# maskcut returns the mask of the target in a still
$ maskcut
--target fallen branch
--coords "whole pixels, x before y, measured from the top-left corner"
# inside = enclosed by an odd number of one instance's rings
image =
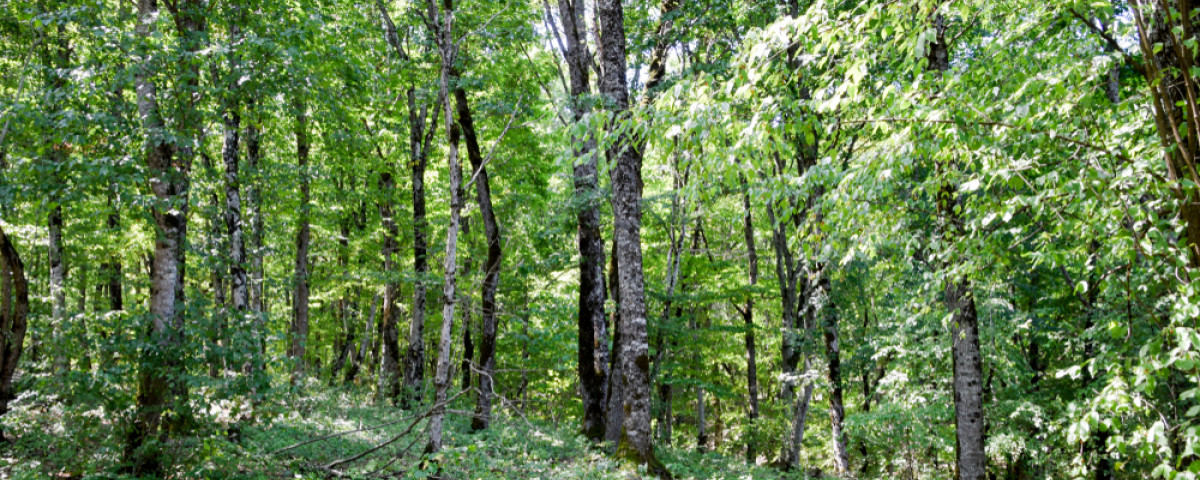
[[[430,416],[436,411],[444,407],[463,394],[474,389],[466,389],[460,391],[453,396],[440,403],[434,405],[418,416],[400,433],[393,437],[381,443],[367,449],[353,456],[335,461],[320,467],[322,470],[333,471],[333,467],[358,460],[387,446],[395,442],[406,435],[408,435],[420,421]]]

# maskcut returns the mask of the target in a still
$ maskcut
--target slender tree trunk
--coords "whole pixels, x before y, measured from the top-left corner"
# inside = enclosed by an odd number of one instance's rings
[[[347,370],[344,379],[345,385],[353,382],[361,369],[366,359],[368,350],[371,343],[371,333],[374,326],[377,308],[379,300],[379,296],[377,293],[372,299],[371,305],[369,313],[366,317],[366,323],[364,324],[362,336],[350,367]]]
[[[590,135],[584,135],[573,139],[575,163],[573,169],[573,181],[577,206],[578,248],[581,256],[577,322],[578,326],[578,369],[583,407],[583,434],[592,440],[597,442],[605,437],[606,389],[609,377],[608,340],[604,307],[604,247],[600,230],[598,162],[595,139]],[[589,71],[592,58],[587,46],[584,16],[585,1],[559,0],[558,5],[565,42],[562,53],[566,61],[570,78],[571,122],[581,122],[590,109],[585,97],[590,94]]]
[[[414,295],[407,351],[405,355],[405,375],[403,404],[419,403],[423,395],[425,348],[423,335],[425,320],[426,298],[426,278],[429,272],[427,257],[427,229],[424,176],[426,169],[430,142],[436,129],[440,105],[435,106],[432,121],[427,124],[426,119],[429,107],[426,103],[418,106],[414,90],[410,89],[407,93],[410,127],[411,173],[413,209],[413,245],[414,267],[417,280],[414,285]]]
[[[446,129],[450,140],[447,153],[450,197],[450,213],[444,262],[443,301],[442,323],[434,382],[435,386],[435,401],[428,427],[430,440],[425,452],[432,453],[440,451],[442,444],[444,413],[450,379],[450,359],[454,316],[457,299],[456,258],[460,218],[463,202],[461,197],[462,173],[458,156],[460,132],[455,123],[453,107],[448,100],[444,102]],[[452,0],[443,0],[443,9],[431,23],[437,27],[435,33],[440,59],[440,98],[449,99],[453,65],[457,52],[457,42],[452,33],[454,12]],[[437,12],[438,8],[429,0],[429,12]]]
[[[399,231],[395,222],[392,204],[396,189],[394,180],[390,172],[380,173],[379,188],[384,199],[378,206],[384,227],[383,256],[386,281],[383,301],[380,336],[382,352],[379,374],[379,383],[378,398],[396,402],[400,392],[401,377],[398,332],[399,311],[398,300],[400,288],[397,261],[399,247],[398,243]]]
[[[249,295],[249,303],[251,311],[258,315],[255,326],[258,332],[264,332],[262,314],[266,311],[264,290],[263,251],[264,222],[261,212],[261,172],[260,168],[261,150],[261,128],[256,101],[252,98],[246,98],[246,108],[250,119],[245,127],[246,159],[246,169],[249,176],[246,187],[246,205],[249,218],[250,233],[249,260],[250,264]]]
[[[620,123],[628,121],[629,94],[626,82],[626,54],[623,7],[620,0],[600,0],[597,14],[601,28],[602,45],[600,93],[606,98],[615,114],[613,129],[621,132],[608,154],[617,161],[611,172],[613,191],[612,199],[619,264],[618,271],[621,287],[621,333],[623,342],[620,360],[625,413],[621,438],[618,447],[619,455],[645,465],[651,473],[670,478],[670,473],[655,455],[651,436],[650,387],[646,315],[641,244],[641,203],[642,184],[641,175],[642,153],[636,140],[626,133]]]
[[[50,196],[51,207],[47,219],[49,242],[48,258],[49,266],[49,287],[51,299],[54,367],[60,373],[70,369],[70,363],[63,350],[68,343],[66,339],[68,334],[66,295],[66,267],[63,261],[63,199],[56,193]],[[67,87],[66,70],[70,68],[71,49],[65,23],[60,23],[53,34],[41,33],[41,54],[46,73],[45,81],[48,89],[46,109],[50,115],[58,115],[62,109]],[[62,182],[59,172],[66,168],[65,164],[68,159],[67,143],[55,137],[56,133],[51,131],[46,138],[46,165],[51,172],[53,182]]]
[[[25,267],[9,237],[0,228],[0,418],[8,413],[10,401],[14,399],[13,378],[22,352],[27,326],[27,320],[30,308],[29,301],[28,283],[25,276]],[[7,442],[0,428],[0,442]]]
[[[462,375],[462,390],[471,389],[471,369],[475,356],[475,346],[471,335],[472,325],[471,309],[472,309],[470,293],[464,292],[460,294],[462,325],[463,350],[459,373]],[[473,269],[473,253],[470,243],[470,217],[462,218],[461,237],[465,244],[465,256],[461,276],[465,282],[470,283]]]
[[[757,455],[755,447],[757,428],[757,420],[759,415],[757,367],[755,337],[754,310],[754,294],[753,290],[746,297],[745,304],[741,311],[745,327],[744,341],[747,354],[747,387],[749,400],[748,413],[751,434],[747,436],[746,451],[746,459],[747,463],[753,463]],[[748,185],[744,176],[739,175],[743,189],[743,232],[748,255],[748,282],[750,289],[756,288],[758,280],[758,260],[753,221],[753,216]]]
[[[52,310],[52,317],[54,337],[54,362],[55,370],[61,373],[70,369],[69,361],[63,351],[67,343],[65,339],[67,333],[65,280],[66,270],[63,261],[63,240],[62,235],[63,221],[61,204],[56,203],[51,209],[48,218],[49,248],[49,282]]]
[[[849,462],[844,431],[845,411],[843,397],[837,313],[829,297],[830,281],[825,271],[826,265],[822,264],[818,268],[819,276],[814,294],[818,303],[815,314],[822,318],[823,336],[828,367],[827,378],[830,384],[830,410],[832,458],[835,476],[843,476],[849,474]]]
[[[965,277],[947,279],[944,294],[945,305],[951,316],[953,331],[952,345],[956,435],[956,460],[958,480],[982,480],[986,478],[985,425],[983,410],[983,376],[975,298],[969,280]],[[939,213],[944,224],[942,236],[961,235],[962,221],[958,212],[956,187],[946,182],[938,193],[937,202]],[[944,17],[938,13],[934,19],[935,42],[930,42],[928,55],[928,69],[940,75],[950,68],[948,45],[945,35],[947,29]]]
[[[484,267],[484,278],[481,297],[481,321],[479,359],[479,392],[475,414],[472,420],[472,431],[486,429],[490,423],[492,398],[494,394],[493,375],[495,368],[496,299],[500,278],[500,264],[502,256],[500,229],[494,213],[489,174],[482,156],[466,92],[463,88],[457,87],[454,92],[458,121],[466,144],[467,156],[472,166],[478,204],[484,225],[484,231],[487,244],[487,257]]]
[[[296,111],[295,132],[300,189],[299,223],[296,236],[296,253],[294,265],[293,283],[294,291],[292,310],[291,345],[289,355],[294,363],[292,378],[293,385],[303,372],[306,345],[308,340],[309,322],[309,287],[308,254],[310,239],[309,214],[310,192],[308,168],[309,147],[306,105],[302,100],[297,99],[294,106]]]

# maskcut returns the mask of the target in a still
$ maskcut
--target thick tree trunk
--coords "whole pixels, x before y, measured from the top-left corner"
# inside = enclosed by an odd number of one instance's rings
[[[297,99],[294,106],[296,111],[295,130],[299,176],[300,198],[298,225],[295,244],[296,250],[293,278],[294,297],[292,307],[291,344],[289,356],[294,363],[292,378],[293,385],[304,371],[305,353],[309,328],[309,289],[308,252],[310,240],[309,212],[310,208],[310,190],[308,168],[309,147],[306,105],[302,100]]]
[[[24,266],[10,238],[0,229],[0,418],[8,413],[10,401],[14,399],[13,379],[23,348],[23,344],[27,328],[27,321],[30,308],[28,286]],[[0,428],[0,442],[6,441]]]
[[[461,307],[463,350],[460,371],[462,378],[461,389],[466,390],[471,388],[471,370],[475,357],[475,346],[471,333],[472,327],[471,306],[471,295],[464,291],[460,296]],[[470,239],[470,217],[464,217],[462,221],[460,236],[465,244],[465,257],[460,275],[464,282],[470,283],[473,270],[473,254]]]
[[[460,87],[454,90],[454,94],[458,120],[466,145],[468,158],[472,166],[478,204],[484,225],[484,231],[487,244],[487,257],[484,267],[484,278],[481,296],[481,321],[479,359],[479,390],[475,414],[472,420],[472,431],[487,429],[491,416],[491,407],[494,385],[496,321],[496,297],[499,285],[500,262],[502,257],[500,229],[494,213],[489,176],[479,145],[466,91]]]
[[[615,237],[611,246],[609,273],[609,286],[611,295],[618,308],[614,309],[612,316],[613,341],[609,367],[608,388],[606,403],[605,431],[604,440],[616,444],[620,441],[624,416],[624,395],[622,369],[620,362],[623,340],[621,335],[622,327],[620,308],[621,298],[620,281],[618,273],[619,261]]]
[[[646,315],[641,244],[641,196],[642,190],[641,169],[642,159],[637,140],[630,137],[619,123],[610,127],[620,132],[609,153],[616,161],[611,173],[613,193],[611,202],[613,207],[621,292],[622,351],[620,360],[625,413],[618,454],[646,466],[651,473],[670,478],[670,473],[655,455],[651,436],[650,387]],[[606,98],[615,114],[614,122],[629,121],[629,96],[626,80],[626,54],[623,7],[620,0],[601,0],[597,6],[602,40],[600,93]]]
[[[153,63],[148,61],[135,72],[138,112],[147,135],[144,154],[149,172],[151,189],[157,200],[151,209],[157,232],[154,249],[149,313],[151,318],[147,346],[141,353],[137,400],[133,423],[128,432],[125,455],[130,472],[136,475],[159,476],[162,466],[154,439],[158,435],[164,411],[171,409],[186,416],[186,382],[180,377],[182,370],[183,316],[175,305],[184,303],[185,254],[188,201],[188,170],[193,157],[189,145],[177,146],[171,138],[195,138],[198,125],[196,102],[183,102],[175,132],[168,131],[158,103]],[[194,0],[182,0],[176,3],[176,22],[185,52],[194,53],[200,49],[201,34],[205,28],[204,8]],[[136,32],[139,38],[149,38],[159,13],[156,0],[139,0]],[[199,70],[194,60],[186,60],[181,88],[196,88],[199,81]],[[150,59],[149,52],[140,52],[137,58]]]

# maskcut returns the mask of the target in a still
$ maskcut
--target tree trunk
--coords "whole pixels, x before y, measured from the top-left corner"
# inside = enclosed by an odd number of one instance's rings
[[[574,157],[573,178],[577,206],[578,248],[581,256],[577,322],[578,326],[578,370],[583,408],[583,432],[590,440],[599,441],[605,437],[606,386],[609,374],[608,345],[604,307],[604,248],[600,228],[598,163],[595,140],[591,135],[582,135],[572,139]],[[590,94],[589,74],[591,55],[587,48],[584,18],[584,1],[559,0],[558,5],[565,41],[563,55],[566,61],[570,78],[571,122],[581,122],[590,109],[584,97]]]
[[[426,103],[418,107],[414,89],[407,92],[410,124],[411,173],[413,208],[413,241],[414,267],[417,280],[414,284],[414,292],[411,322],[405,359],[404,397],[402,404],[407,405],[420,402],[423,396],[425,348],[423,335],[425,319],[426,291],[426,278],[429,272],[427,257],[427,228],[424,179],[432,137],[435,131],[440,109],[440,103],[434,107],[432,122],[426,124],[426,118],[429,107]]]
[[[749,401],[748,417],[751,434],[747,436],[746,451],[746,459],[747,463],[753,463],[757,455],[755,447],[756,442],[757,420],[759,413],[757,368],[755,338],[754,311],[754,298],[755,292],[751,291],[746,297],[745,304],[741,311],[745,327],[744,341],[747,354],[747,386]],[[748,185],[744,175],[739,175],[743,189],[743,232],[748,255],[748,285],[752,291],[757,286],[758,276],[758,261],[753,222],[753,216]]]
[[[982,382],[983,378],[975,300],[968,278],[950,278],[945,286],[944,299],[953,327],[952,351],[953,363],[953,383],[955,407],[957,480],[982,480],[986,478],[986,462]],[[961,219],[958,212],[956,186],[949,184],[943,184],[937,198],[938,210],[944,225],[942,235],[948,237],[961,233]],[[946,26],[944,17],[939,14],[934,19],[935,42],[930,43],[927,57],[929,70],[940,75],[950,68],[948,44],[945,38]]]
[[[629,95],[626,83],[626,54],[623,7],[620,0],[601,0],[597,7],[602,39],[600,92],[610,104],[615,115],[613,131],[620,132],[609,153],[616,161],[611,173],[613,207],[621,294],[620,302],[622,339],[621,364],[624,417],[622,433],[617,454],[647,466],[650,473],[670,478],[670,473],[655,455],[650,430],[650,399],[649,362],[641,242],[641,200],[642,186],[641,173],[642,155],[637,141],[630,136],[619,123],[629,121]]]
[[[8,413],[10,400],[14,400],[13,379],[23,348],[23,344],[27,328],[27,319],[30,308],[29,301],[28,283],[26,279],[24,265],[9,237],[0,228],[0,418]],[[0,428],[0,442],[6,441]]]
[[[458,120],[467,149],[467,156],[472,166],[478,204],[483,222],[487,248],[481,297],[481,321],[479,359],[479,392],[471,429],[475,431],[486,429],[490,422],[494,384],[496,321],[496,297],[499,285],[500,264],[502,256],[500,229],[494,213],[489,175],[480,149],[466,91],[459,86],[454,92]]]
[[[182,102],[176,124],[177,131],[168,131],[158,101],[157,87],[153,80],[155,72],[152,61],[148,60],[135,72],[138,112],[147,133],[144,155],[151,179],[150,187],[157,200],[151,209],[156,229],[149,312],[151,319],[147,345],[141,353],[137,400],[133,423],[128,433],[124,457],[131,474],[147,476],[160,476],[162,465],[154,438],[158,437],[164,411],[170,409],[186,417],[186,383],[182,378],[183,315],[175,306],[186,302],[183,294],[188,203],[188,175],[193,153],[190,146],[174,144],[173,138],[194,139],[198,132],[198,114],[195,100]],[[195,0],[181,0],[175,4],[177,12],[175,21],[184,52],[191,54],[203,48],[200,43],[205,26],[204,7]],[[136,33],[143,40],[153,36],[152,28],[159,14],[156,0],[139,0]],[[180,82],[183,89],[198,88],[199,69],[194,60],[186,60]],[[149,52],[138,51],[137,58],[151,59]]]
[[[257,314],[255,325],[258,332],[264,332],[262,315],[266,310],[264,293],[263,249],[264,224],[261,208],[261,195],[260,191],[261,179],[260,163],[261,155],[261,128],[254,98],[246,98],[246,108],[250,115],[250,120],[245,128],[246,154],[248,179],[246,189],[246,200],[250,229],[249,261],[250,265],[249,294],[250,310]]]
[[[70,368],[69,360],[63,351],[68,343],[66,292],[66,267],[63,261],[63,219],[62,198],[57,194],[52,194],[49,199],[51,206],[47,219],[49,242],[48,260],[49,264],[49,286],[51,302],[54,367],[60,374]],[[45,69],[48,104],[46,108],[51,115],[58,114],[62,109],[68,79],[66,71],[70,68],[71,49],[65,23],[59,23],[54,34],[42,33],[41,46],[42,63]],[[58,172],[67,168],[65,164],[68,159],[67,144],[52,132],[46,136],[46,167],[50,169],[51,181],[57,183],[63,181]]]
[[[434,382],[435,386],[435,402],[428,426],[430,439],[426,449],[427,453],[439,452],[442,446],[443,424],[450,377],[451,349],[454,315],[457,298],[456,259],[461,210],[463,202],[461,197],[462,175],[458,154],[460,132],[455,124],[453,106],[447,100],[444,105],[446,129],[450,140],[447,153],[450,197],[450,213],[444,262],[443,300],[442,323]],[[444,10],[431,22],[435,27],[435,36],[440,58],[440,98],[449,99],[452,77],[453,61],[457,54],[457,42],[452,33],[453,6],[451,0],[443,0]],[[429,8],[432,13],[438,10],[433,0],[429,0]]]
[[[395,222],[392,204],[396,189],[394,180],[391,173],[385,171],[380,174],[379,189],[384,200],[377,204],[384,228],[384,237],[382,250],[386,282],[384,292],[381,322],[381,344],[382,354],[378,379],[379,383],[378,398],[396,402],[400,392],[401,377],[398,332],[399,311],[398,300],[400,288],[397,262],[399,230]]]
[[[379,300],[379,295],[375,294],[372,299],[370,310],[366,323],[364,324],[362,336],[358,347],[350,366],[347,370],[344,379],[345,385],[353,382],[363,365],[367,356],[367,352],[371,343],[371,333],[374,326],[377,308]]]
[[[618,274],[619,258],[617,254],[617,245],[614,237],[611,247],[609,273],[609,284],[610,292],[614,302],[619,307],[614,309],[612,316],[613,338],[609,369],[608,386],[605,423],[605,433],[604,440],[615,444],[619,442],[624,421],[624,395],[622,369],[620,362],[623,340],[621,336],[621,315],[619,306],[621,302],[620,280]]]
[[[462,306],[462,326],[463,350],[459,373],[462,375],[461,389],[466,390],[471,388],[471,369],[475,356],[475,346],[471,334],[472,326],[471,307],[471,297],[466,291],[459,295]],[[470,283],[473,269],[473,254],[470,243],[470,217],[462,218],[461,236],[466,244],[465,253],[461,275],[465,282]]]
[[[291,345],[289,356],[294,363],[291,383],[295,384],[304,369],[304,361],[309,328],[309,288],[308,253],[310,238],[309,215],[310,192],[308,166],[309,149],[307,125],[308,121],[305,103],[297,97],[294,105],[296,117],[295,132],[300,189],[300,199],[293,280],[294,293],[292,308]]]
[[[816,310],[822,321],[825,350],[828,367],[827,378],[830,384],[830,409],[832,458],[835,476],[843,476],[849,473],[849,462],[844,432],[845,413],[843,396],[837,314],[829,298],[830,281],[825,271],[826,265],[818,267],[819,277],[814,294],[821,304]]]

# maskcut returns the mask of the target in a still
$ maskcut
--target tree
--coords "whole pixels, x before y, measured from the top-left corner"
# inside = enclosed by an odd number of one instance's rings
[[[620,0],[604,0],[598,3],[597,17],[600,28],[601,63],[600,92],[612,114],[611,133],[615,138],[607,154],[616,162],[611,171],[613,190],[612,203],[614,214],[614,225],[621,293],[620,303],[621,341],[620,357],[624,416],[618,453],[646,466],[653,473],[670,479],[670,473],[655,455],[650,430],[650,384],[645,301],[641,244],[641,205],[642,183],[641,174],[642,154],[629,130],[629,93],[626,84],[624,13]]]

